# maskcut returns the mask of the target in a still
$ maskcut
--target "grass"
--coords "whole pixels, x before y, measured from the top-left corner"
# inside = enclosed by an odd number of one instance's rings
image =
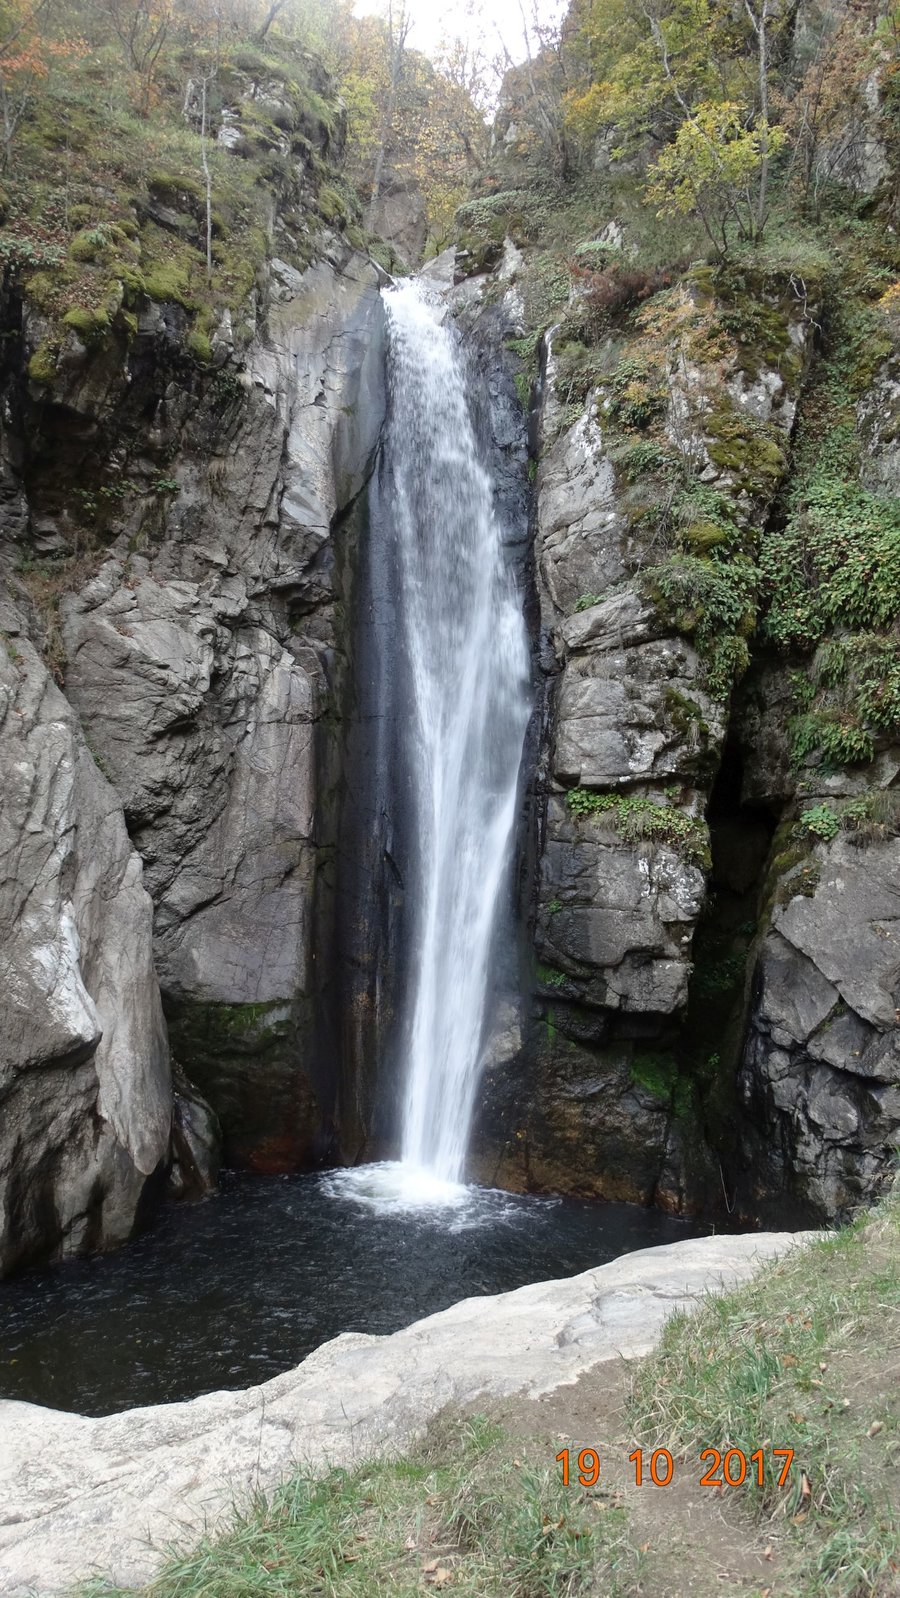
[[[709,865],[709,832],[706,822],[701,818],[691,816],[673,803],[660,804],[644,796],[612,794],[577,786],[566,793],[566,801],[573,817],[603,819],[617,831],[625,843],[635,845],[644,841],[668,844],[687,860],[706,869]]]
[[[783,1562],[777,1592],[785,1598],[813,1598],[827,1590],[835,1598],[894,1593],[900,1588],[900,1384],[897,1379],[900,1348],[900,1195],[896,1194],[837,1235],[791,1255],[736,1293],[710,1299],[696,1317],[678,1315],[668,1322],[659,1351],[639,1369],[633,1388],[631,1418],[639,1437],[693,1461],[704,1448],[794,1448],[795,1460],[787,1490],[779,1490],[772,1472],[762,1486],[743,1490],[750,1513],[765,1524]]]
[[[174,1558],[144,1592],[148,1598],[265,1598],[371,1598],[375,1594],[410,1595],[447,1587],[458,1598],[556,1598],[582,1591],[600,1568],[604,1571],[610,1598],[634,1589],[622,1584],[635,1559],[627,1540],[624,1512],[587,1493],[563,1489],[554,1463],[536,1466],[515,1457],[502,1430],[476,1418],[433,1423],[424,1442],[405,1458],[365,1464],[353,1470],[333,1469],[323,1476],[300,1475],[268,1498],[260,1497],[223,1537],[206,1541],[186,1558]],[[96,1581],[82,1590],[82,1598],[110,1598],[121,1590]]]

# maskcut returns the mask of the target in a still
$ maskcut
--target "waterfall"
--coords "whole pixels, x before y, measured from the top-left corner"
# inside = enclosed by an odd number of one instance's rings
[[[419,284],[409,279],[386,291],[389,405],[378,489],[379,514],[386,523],[397,590],[397,632],[382,644],[380,670],[388,682],[402,673],[404,684],[403,758],[415,845],[407,884],[409,932],[400,998],[397,1065],[402,1087],[401,1161],[345,1173],[339,1189],[390,1202],[451,1198],[463,1175],[480,1071],[492,945],[509,880],[519,769],[530,706],[528,647],[520,599],[504,546],[504,530],[495,512],[492,481],[479,452],[455,330],[443,322]]]
[[[439,322],[417,284],[407,281],[387,295],[390,361],[390,413],[385,448],[385,471],[393,492],[393,519],[399,554],[401,620],[412,687],[411,771],[419,847],[412,968],[408,995],[402,1161],[452,1183],[462,1176],[477,1085],[492,937],[506,879],[514,824],[518,773],[528,712],[526,638],[521,606],[504,554],[489,475],[481,463],[467,401],[463,373],[451,330]]]

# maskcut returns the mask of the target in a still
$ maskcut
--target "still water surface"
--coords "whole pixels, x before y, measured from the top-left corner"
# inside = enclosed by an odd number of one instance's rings
[[[329,1179],[318,1176],[264,1178],[226,1175],[219,1193],[200,1205],[166,1207],[151,1230],[115,1254],[26,1273],[0,1285],[0,1395],[94,1415],[258,1383],[291,1368],[320,1344],[344,1331],[387,1334],[467,1296],[495,1293],[544,1279],[569,1276],[632,1250],[696,1235],[707,1228],[629,1205],[524,1197],[476,1189],[462,1206],[392,1214],[334,1194]]]

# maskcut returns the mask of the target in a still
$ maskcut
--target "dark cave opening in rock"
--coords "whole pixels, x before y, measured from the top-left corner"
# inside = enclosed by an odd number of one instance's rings
[[[735,1085],[745,1036],[767,866],[779,817],[770,806],[746,801],[745,759],[737,737],[727,739],[707,809],[711,860],[707,899],[694,936],[689,1002],[679,1046],[681,1069],[713,1163],[710,1205],[734,1214],[742,1184],[739,1171],[740,1113]]]

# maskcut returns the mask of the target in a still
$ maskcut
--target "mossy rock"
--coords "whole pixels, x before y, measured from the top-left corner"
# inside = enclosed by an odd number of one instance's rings
[[[65,326],[75,332],[80,341],[88,348],[101,341],[109,331],[110,319],[106,310],[102,308],[94,310],[74,306],[64,315],[63,322]]]
[[[691,553],[698,556],[706,555],[709,550],[726,542],[728,538],[728,532],[722,525],[711,521],[699,521],[686,528],[682,534],[683,541]]]
[[[485,240],[468,232],[460,236],[458,246],[457,267],[464,276],[480,274],[490,271],[499,263],[502,255],[502,238]]]
[[[667,714],[672,726],[678,735],[685,739],[691,739],[697,734],[704,742],[709,736],[709,728],[701,708],[697,703],[681,693],[670,684],[666,684],[663,693]]]
[[[195,328],[189,334],[186,341],[186,348],[193,357],[203,364],[210,364],[213,356],[212,346],[209,337],[201,329]]]
[[[323,185],[318,192],[316,200],[317,208],[326,221],[335,222],[340,225],[346,222],[348,213],[346,204],[343,198],[336,189],[328,185]]]
[[[630,1066],[630,1074],[633,1082],[659,1100],[667,1103],[671,1102],[678,1076],[678,1070],[675,1061],[669,1057],[644,1054],[636,1054],[632,1060]]]
[[[164,170],[157,169],[147,175],[147,188],[152,195],[163,203],[177,209],[186,202],[191,209],[198,205],[205,206],[205,194],[202,184],[195,178]]]
[[[705,424],[711,440],[707,447],[710,458],[716,465],[735,474],[739,484],[752,492],[769,491],[781,478],[786,468],[786,456],[783,448],[773,435],[762,427],[750,425],[748,419],[730,411],[712,413]]]
[[[55,380],[57,371],[56,360],[56,352],[51,344],[43,342],[30,358],[27,369],[29,379],[33,382],[42,386],[51,386]]]
[[[122,288],[123,302],[124,306],[130,309],[136,309],[140,307],[148,292],[145,279],[143,273],[132,266],[119,263],[117,270],[117,278]]]
[[[190,311],[197,310],[197,302],[190,289],[188,270],[182,263],[168,261],[160,261],[151,265],[144,275],[144,288],[147,295],[153,300],[159,303],[175,303]]]
[[[69,254],[72,259],[81,263],[89,263],[95,261],[102,253],[109,243],[109,234],[105,228],[99,226],[82,230],[75,235],[69,247]]]
[[[67,214],[69,225],[78,230],[98,225],[100,220],[96,205],[85,203],[76,203],[69,206]]]
[[[49,270],[42,270],[31,274],[25,286],[25,296],[29,304],[45,315],[52,315],[57,301],[57,297],[64,280],[62,274]]]

